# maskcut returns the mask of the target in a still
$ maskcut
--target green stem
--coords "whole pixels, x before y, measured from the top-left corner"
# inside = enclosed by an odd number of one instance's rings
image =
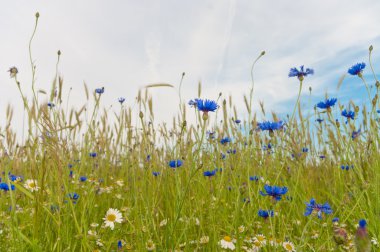
[[[364,83],[368,94],[369,100],[371,103],[371,96],[370,91],[368,85],[365,80],[363,76],[360,74],[358,76],[363,82]]]
[[[292,124],[295,116],[296,109],[299,104],[300,100],[300,96],[301,94],[303,81],[301,80],[300,79],[300,83],[299,90],[297,100],[295,105],[294,108],[292,115],[292,116],[289,122],[289,127]]]
[[[249,114],[248,125],[251,125],[251,121],[252,107],[253,96],[254,86],[253,69],[255,65],[255,64],[265,53],[265,51],[262,51],[261,53],[254,61],[251,68],[251,80],[252,86],[250,92],[250,97],[249,110]],[[248,128],[248,132],[252,129]]]

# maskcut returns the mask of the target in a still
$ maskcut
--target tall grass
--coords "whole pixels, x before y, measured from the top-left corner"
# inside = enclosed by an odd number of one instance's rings
[[[370,108],[350,105],[363,115],[358,119],[345,121],[342,117],[334,117],[332,111],[315,109],[313,117],[305,117],[297,99],[292,118],[283,129],[267,132],[258,129],[257,115],[253,111],[253,84],[246,99],[247,117],[236,123],[237,113],[230,99],[220,94],[217,101],[220,106],[215,113],[210,112],[206,115],[194,108],[190,108],[181,97],[181,83],[178,89],[180,99],[179,112],[171,124],[156,124],[153,109],[153,99],[148,92],[152,88],[177,88],[169,83],[148,85],[138,92],[135,106],[122,105],[119,112],[112,114],[102,107],[102,99],[108,92],[89,91],[85,84],[86,101],[93,101],[94,107],[69,108],[69,95],[63,93],[64,80],[57,74],[50,91],[36,90],[35,67],[32,52],[32,43],[38,23],[38,14],[29,47],[32,76],[32,97],[25,96],[16,74],[12,75],[24,105],[26,134],[20,141],[10,125],[13,117],[13,109],[8,106],[6,114],[7,121],[1,132],[0,140],[2,180],[8,187],[15,186],[15,190],[1,189],[0,251],[145,251],[154,247],[158,251],[221,251],[221,240],[226,236],[230,237],[237,250],[246,250],[255,246],[262,251],[284,251],[284,242],[292,242],[298,251],[355,251],[354,235],[358,219],[367,219],[370,237],[378,240],[380,232],[380,216],[379,179],[380,169],[378,103],[378,84],[375,97],[368,91]],[[329,202],[334,213],[321,217],[304,215],[306,204],[313,197],[320,203]],[[288,187],[288,192],[278,201],[260,194],[266,184]],[[116,223],[113,230],[104,226],[103,219],[109,207],[121,210],[123,223]],[[340,244],[335,241],[337,224],[349,234]],[[260,209],[275,211],[273,217],[263,218],[257,215]],[[37,181],[38,191],[32,191],[25,183],[29,179]],[[38,92],[49,94],[50,104],[38,100]],[[179,159],[184,163],[181,167],[170,168],[168,162]],[[206,177],[203,172],[217,169],[214,176]],[[195,113],[196,122],[188,121],[188,113]],[[225,136],[233,140],[225,144],[219,143]],[[331,223],[334,216],[339,218],[338,224]],[[352,133],[360,129],[361,133],[352,138]],[[340,114],[341,107],[335,105],[334,110]],[[372,245],[373,252],[379,250],[377,244]],[[315,118],[324,118],[322,123],[315,122]],[[279,121],[278,116],[273,113],[273,121]],[[58,52],[57,69],[62,52]],[[202,97],[201,84],[197,96]],[[72,198],[74,192],[80,198]],[[160,172],[156,177],[152,172]]]

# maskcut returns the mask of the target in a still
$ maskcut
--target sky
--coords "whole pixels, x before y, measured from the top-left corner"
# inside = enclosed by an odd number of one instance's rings
[[[125,97],[127,106],[133,106],[139,88],[152,83],[168,83],[178,87],[183,71],[185,74],[182,89],[183,100],[187,101],[197,97],[197,83],[202,82],[202,98],[216,99],[221,91],[224,97],[231,95],[241,118],[246,116],[243,95],[248,94],[251,83],[251,67],[254,60],[262,51],[266,52],[254,68],[255,87],[254,94],[254,109],[259,111],[259,101],[263,101],[268,112],[274,111],[282,115],[292,112],[299,86],[297,79],[288,77],[289,69],[302,65],[315,69],[315,74],[305,79],[301,103],[304,108],[311,110],[316,102],[323,99],[326,94],[337,97],[346,104],[351,99],[360,102],[366,99],[366,91],[358,78],[348,75],[338,93],[336,87],[339,79],[349,67],[358,62],[368,63],[368,46],[373,45],[373,65],[376,72],[380,67],[380,31],[378,27],[380,20],[380,1],[372,0],[354,1],[332,0],[325,4],[318,0],[303,1],[295,0],[220,0],[216,1],[206,0],[180,1],[169,0],[155,1],[142,0],[138,1],[120,0],[104,1],[94,0],[7,1],[3,3],[0,9],[1,44],[0,49],[0,125],[4,125],[6,105],[10,104],[15,110],[14,126],[20,125],[22,117],[22,101],[13,79],[9,78],[8,68],[15,66],[19,69],[18,78],[25,93],[30,95],[31,79],[28,45],[35,21],[35,11],[40,13],[38,28],[32,44],[32,56],[37,67],[37,89],[49,90],[55,74],[58,49],[62,52],[58,70],[64,81],[64,91],[67,96],[71,87],[70,104],[77,107],[85,103],[83,83],[87,84],[90,90],[105,86],[105,92],[102,98],[102,105],[116,112],[119,108],[118,97]],[[173,115],[178,113],[179,94],[173,89],[162,88],[151,90],[157,122],[171,121]],[[364,73],[370,84],[374,82],[367,66]],[[41,95],[40,100],[47,103],[48,98]],[[309,86],[313,90],[309,96]]]

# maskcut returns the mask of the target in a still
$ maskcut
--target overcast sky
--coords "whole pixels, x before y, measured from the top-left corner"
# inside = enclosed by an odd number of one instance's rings
[[[59,72],[64,77],[66,89],[73,88],[71,99],[72,104],[84,104],[83,82],[87,83],[91,90],[104,86],[103,106],[118,108],[117,97],[124,96],[128,105],[132,105],[138,89],[146,84],[163,82],[178,85],[182,72],[187,72],[183,84],[183,95],[185,100],[197,97],[197,84],[200,80],[203,85],[202,98],[216,99],[220,91],[225,97],[231,93],[242,117],[244,113],[243,93],[248,93],[250,85],[250,69],[253,61],[264,49],[267,53],[257,64],[255,71],[255,108],[259,100],[264,101],[267,109],[282,113],[290,113],[297,94],[298,80],[287,77],[290,68],[302,65],[315,69],[315,75],[305,79],[305,95],[310,85],[313,89],[313,102],[324,97],[325,93],[359,100],[364,99],[366,94],[359,80],[353,77],[347,78],[340,92],[336,94],[336,83],[352,64],[363,61],[368,63],[368,48],[371,43],[374,47],[373,55],[375,71],[380,69],[380,31],[378,27],[380,23],[380,1],[372,0],[353,1],[331,0],[326,5],[319,0],[304,1],[254,0],[237,0],[149,1],[145,0],[135,1],[66,0],[62,1],[2,1],[0,16],[1,43],[0,50],[0,84],[2,92],[0,98],[1,125],[4,125],[4,112],[7,104],[11,104],[20,113],[22,104],[16,87],[7,70],[12,66],[19,67],[18,77],[24,90],[30,88],[30,77],[31,73],[28,52],[28,44],[34,25],[34,15],[37,10],[40,14],[39,25],[33,45],[33,57],[37,66],[37,87],[48,90],[55,74],[56,52],[62,50]],[[156,121],[168,121],[177,111],[178,97],[175,91],[170,89],[153,90]],[[308,106],[305,96],[302,101]]]

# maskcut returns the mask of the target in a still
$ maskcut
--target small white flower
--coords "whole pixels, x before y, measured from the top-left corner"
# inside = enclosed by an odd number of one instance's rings
[[[105,227],[110,227],[112,231],[114,228],[114,222],[121,223],[123,219],[122,220],[122,215],[120,211],[116,209],[110,208],[107,212],[105,217],[103,218],[105,225]]]
[[[88,235],[91,236],[97,236],[97,232],[94,230],[88,230]]]
[[[372,237],[371,241],[374,246],[379,247],[379,243],[376,237]]]
[[[165,219],[161,221],[159,225],[161,227],[166,226],[168,221],[168,219]]]
[[[242,225],[238,227],[238,231],[239,233],[243,233],[245,231],[245,227],[246,226]]]
[[[39,186],[38,188],[37,181],[38,180],[29,179],[25,181],[24,187],[32,192],[37,191],[41,188]]]
[[[266,237],[264,235],[260,234],[259,234],[253,238],[255,242],[256,241],[260,242],[261,246],[265,246],[266,244]]]
[[[296,250],[294,244],[291,242],[286,242],[288,241],[284,242],[282,243],[284,244],[282,244],[284,248],[286,251],[295,252]]]
[[[221,248],[226,249],[235,250],[235,246],[231,238],[232,237],[226,236],[221,240],[219,242],[219,246],[220,244]]]
[[[198,218],[195,218],[195,225],[199,226],[200,224],[200,222]]]
[[[254,236],[252,243],[252,249],[257,250],[257,251],[260,250],[261,247],[263,247],[263,244],[255,237]]]
[[[124,181],[122,180],[117,180],[116,183],[118,186],[123,187],[124,185]]]
[[[319,233],[317,231],[313,231],[312,234],[311,239],[317,239],[319,237]]]
[[[155,246],[155,245],[152,240],[148,240],[146,243],[146,249],[149,251],[154,251],[156,247]]]
[[[207,244],[209,241],[209,237],[207,236],[203,236],[201,237],[199,242],[201,243],[199,244]]]
[[[91,223],[90,226],[94,228],[98,227],[100,225],[97,223]]]
[[[96,245],[100,247],[103,247],[104,245],[101,240],[102,239],[97,239],[96,241]]]

